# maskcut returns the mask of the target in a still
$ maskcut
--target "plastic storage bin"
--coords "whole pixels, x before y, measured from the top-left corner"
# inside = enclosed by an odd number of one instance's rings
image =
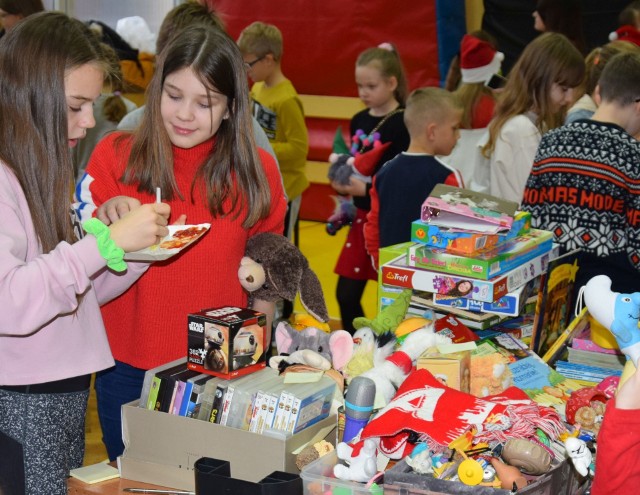
[[[333,474],[333,469],[338,461],[336,452],[332,451],[309,464],[302,469],[301,476],[303,483],[303,495],[323,495],[327,493],[335,495],[382,495],[383,491],[382,482],[371,487],[367,487],[362,483],[341,480],[336,478]]]
[[[462,494],[475,495],[510,495],[512,491],[481,486],[469,486],[457,481],[440,480],[429,476],[417,474],[403,460],[385,472],[385,478],[384,491],[385,495],[458,495]],[[588,480],[578,478],[567,460],[554,467],[547,473],[534,480],[525,488],[517,491],[517,495],[582,495],[589,485]]]

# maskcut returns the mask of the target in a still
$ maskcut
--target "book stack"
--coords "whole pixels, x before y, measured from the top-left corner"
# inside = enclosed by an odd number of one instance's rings
[[[443,314],[453,314],[472,329],[486,329],[509,318],[521,315],[526,303],[536,296],[540,275],[546,271],[553,252],[552,233],[530,228],[530,213],[516,211],[518,204],[468,190],[439,184],[423,204],[421,218],[412,223],[411,242],[380,249],[379,297],[381,307],[393,299],[393,294],[401,288],[410,288],[415,291],[410,312],[416,314],[427,309]]]
[[[510,318],[484,312],[475,312],[462,309],[455,306],[442,307],[434,302],[434,297],[433,293],[418,290],[414,290],[412,294],[407,314],[413,316],[423,316],[430,311],[438,318],[443,318],[449,316],[453,316],[463,324],[474,331],[478,331],[488,329],[503,322],[510,320]]]
[[[566,359],[556,361],[556,369],[569,376],[573,376],[591,383],[598,383],[608,376],[621,376],[627,358],[617,349],[608,349],[599,346],[592,341],[590,335],[590,328],[588,322],[572,338],[567,346]]]
[[[207,374],[200,374],[187,368],[187,358],[182,358],[147,371],[145,375],[140,402],[140,407],[176,415],[184,416],[257,433],[273,430],[295,434],[329,416],[337,382],[326,376],[319,376],[317,380],[310,383],[285,383],[285,378],[272,368],[265,368],[248,375],[229,380]]]

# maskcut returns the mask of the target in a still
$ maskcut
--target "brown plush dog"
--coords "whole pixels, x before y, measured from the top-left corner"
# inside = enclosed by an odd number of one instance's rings
[[[293,300],[299,291],[301,302],[307,312],[321,322],[327,322],[329,318],[320,282],[314,272],[310,269],[308,261],[298,248],[294,245],[284,236],[272,233],[262,233],[250,238],[247,242],[245,254],[241,261],[238,273],[240,283],[250,294],[251,301],[258,299],[266,301],[275,301],[279,299]]]

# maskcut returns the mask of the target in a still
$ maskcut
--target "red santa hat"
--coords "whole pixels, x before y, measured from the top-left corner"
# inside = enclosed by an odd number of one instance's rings
[[[384,154],[391,145],[391,142],[381,143],[377,142],[372,149],[366,152],[355,156],[354,163],[354,167],[362,176],[370,177],[374,174],[375,168],[378,163]]]
[[[463,37],[461,44],[460,59],[461,74],[463,83],[485,83],[495,74],[499,73],[504,55],[502,52],[498,52],[491,44],[476,37],[468,34]]]
[[[612,42],[618,40],[631,42],[639,46],[640,46],[640,33],[634,26],[630,25],[623,25],[615,31],[609,34],[609,38]]]

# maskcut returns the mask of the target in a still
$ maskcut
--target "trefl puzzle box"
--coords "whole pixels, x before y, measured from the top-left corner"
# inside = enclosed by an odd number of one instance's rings
[[[199,311],[188,315],[188,345],[187,358],[188,368],[228,379],[248,374],[265,367],[266,356],[265,352],[266,324],[266,315],[250,309],[234,307],[222,307]]]
[[[490,249],[480,251],[473,256],[457,255],[438,248],[434,248],[420,244],[411,245],[407,252],[407,265],[427,269],[448,273],[453,275],[466,276],[486,280],[500,275],[518,267],[532,259],[551,250],[553,234],[547,231],[532,229],[527,233]]]

